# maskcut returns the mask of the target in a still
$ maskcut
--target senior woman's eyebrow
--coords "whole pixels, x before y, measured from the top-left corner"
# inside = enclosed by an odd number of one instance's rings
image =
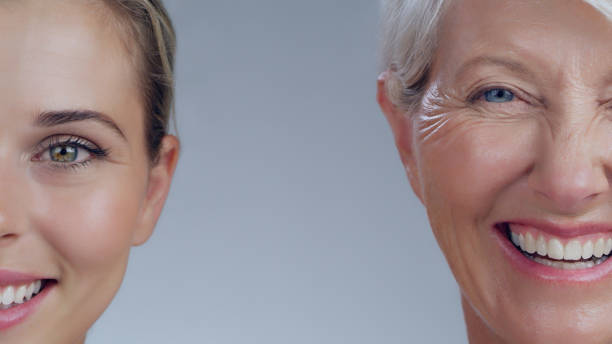
[[[45,127],[50,127],[72,122],[81,121],[92,120],[101,124],[116,132],[119,136],[125,140],[127,140],[125,135],[116,123],[107,115],[100,112],[89,110],[63,110],[59,111],[46,111],[39,114],[34,122],[34,126]]]
[[[533,76],[534,74],[531,70],[521,63],[517,61],[511,59],[493,56],[488,56],[478,56],[467,61],[461,65],[457,73],[457,77],[460,78],[471,69],[472,69],[480,65],[489,65],[501,67],[509,70],[517,74],[523,75],[529,77]]]

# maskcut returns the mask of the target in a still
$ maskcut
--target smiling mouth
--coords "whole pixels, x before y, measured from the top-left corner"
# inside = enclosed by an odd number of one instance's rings
[[[497,226],[505,236],[522,255],[534,262],[551,267],[564,270],[575,270],[588,269],[603,263],[609,258],[612,251],[612,237],[602,235],[584,240],[572,239],[566,242],[560,238],[548,237],[534,231],[526,230],[526,227],[507,223],[503,223]]]
[[[55,280],[45,279],[40,279],[27,284],[13,285],[8,285],[0,287],[0,311],[12,308],[26,303],[38,295],[48,286],[56,282]]]

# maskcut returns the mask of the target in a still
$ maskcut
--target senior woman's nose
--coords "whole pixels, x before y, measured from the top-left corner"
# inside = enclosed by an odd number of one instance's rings
[[[536,158],[528,178],[528,183],[530,187],[549,210],[564,213],[575,213],[584,212],[606,193],[610,190],[608,175],[608,166],[605,156],[606,149],[592,132],[567,126],[561,130],[553,131],[553,135],[541,135],[536,150]]]

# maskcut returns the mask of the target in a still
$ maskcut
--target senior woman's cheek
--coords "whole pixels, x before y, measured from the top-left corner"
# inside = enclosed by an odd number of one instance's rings
[[[512,270],[491,238],[491,229],[487,220],[509,216],[514,209],[537,211],[540,204],[530,198],[529,177],[549,159],[553,148],[557,151],[564,150],[563,141],[552,146],[546,135],[549,129],[543,122],[534,120],[502,121],[457,115],[436,133],[426,139],[419,137],[416,148],[420,176],[424,184],[424,198],[433,231],[464,296],[487,320],[495,319],[494,324],[517,329],[515,333],[528,334],[530,326],[554,328],[560,323],[567,324],[565,331],[558,331],[561,342],[571,333],[605,333],[598,327],[611,308],[609,283],[596,285],[591,288],[581,287],[564,289],[544,288],[537,282],[522,278]],[[609,123],[603,120],[591,134],[578,142],[609,153],[611,139]],[[523,337],[513,342],[529,342],[532,338]]]
[[[426,137],[419,137],[416,142],[417,166],[425,184],[425,202],[427,207],[440,203],[452,205],[454,209],[468,209],[472,212],[476,210],[482,216],[488,212],[486,205],[493,206],[494,200],[502,190],[518,182],[521,178],[526,176],[526,171],[534,162],[538,140],[539,124],[534,120],[512,121],[491,120],[475,116],[457,116],[449,115],[449,121],[433,135]]]
[[[526,180],[526,172],[533,163],[539,128],[538,122],[532,119],[512,120],[501,120],[483,117],[469,112],[448,114],[449,121],[432,135],[418,137],[415,147],[419,174],[423,184],[424,201],[434,234],[460,286],[467,288],[480,288],[492,282],[487,280],[491,275],[484,272],[489,269],[486,258],[488,253],[490,229],[485,227],[483,221],[505,192]]]

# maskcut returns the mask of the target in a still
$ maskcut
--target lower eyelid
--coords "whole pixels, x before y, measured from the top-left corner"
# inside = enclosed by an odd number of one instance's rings
[[[46,164],[45,168],[50,169],[54,171],[67,172],[78,172],[79,169],[88,167],[93,161],[92,160],[94,159],[89,159],[81,162],[71,163],[64,163],[52,162],[48,164]]]
[[[66,163],[60,163],[54,162],[54,164],[52,165],[63,168],[68,168],[83,167],[88,165],[92,162],[91,160],[93,159],[89,159],[78,162]]]

